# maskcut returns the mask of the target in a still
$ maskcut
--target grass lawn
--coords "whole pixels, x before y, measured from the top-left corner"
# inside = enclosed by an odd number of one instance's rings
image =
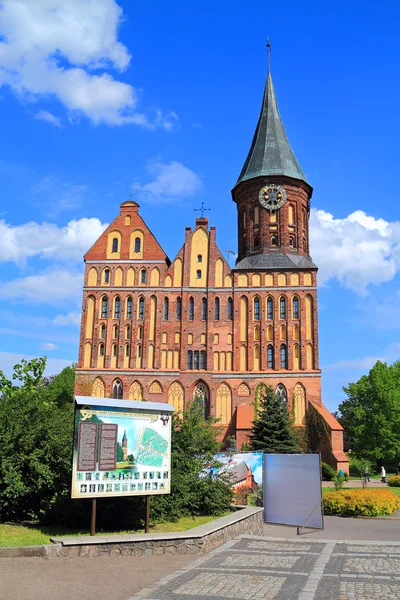
[[[32,524],[27,525],[9,524],[0,524],[0,547],[30,546],[50,543],[50,537],[59,536],[74,536],[89,535],[89,522],[87,531],[74,531],[56,527],[49,527]],[[208,516],[204,517],[184,517],[174,523],[170,522],[161,523],[150,527],[150,532],[171,532],[184,531],[207,523],[219,517],[214,516]],[[133,531],[117,531],[109,532],[99,531],[96,535],[140,533],[144,533],[144,529]]]
[[[368,486],[364,489],[386,489],[392,492],[398,496],[400,496],[400,487],[381,487],[377,488],[372,485],[366,485]],[[322,488],[323,495],[329,492],[335,491],[335,488],[326,488]],[[347,487],[343,489],[346,491],[352,489],[363,489],[361,488],[351,488]]]

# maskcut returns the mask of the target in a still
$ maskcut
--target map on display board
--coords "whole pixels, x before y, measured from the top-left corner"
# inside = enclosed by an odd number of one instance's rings
[[[96,404],[76,404],[75,415],[72,490],[71,498],[86,498],[159,494],[170,493],[171,426],[172,406],[167,404],[120,401],[104,399],[84,398]]]

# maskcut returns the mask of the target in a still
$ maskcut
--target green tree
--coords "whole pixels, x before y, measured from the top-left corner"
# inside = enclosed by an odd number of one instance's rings
[[[220,449],[220,445],[217,439],[218,429],[215,425],[215,420],[211,418],[204,419],[204,408],[201,402],[192,402],[180,418],[174,414],[172,423],[171,480],[171,494],[152,498],[152,514],[154,519],[176,519],[181,516],[200,515],[218,515],[228,510],[232,499],[232,494],[229,483],[223,475],[212,475],[212,469],[220,466],[214,456]]]
[[[116,455],[116,459],[118,463],[124,462],[124,454],[121,443],[119,442],[117,442]]]
[[[48,401],[54,402],[59,406],[68,403],[74,403],[74,386],[76,363],[71,366],[66,367],[58,374],[50,378],[47,386],[45,387],[44,396]]]
[[[256,451],[261,451],[269,453],[296,453],[300,451],[299,444],[286,403],[270,386],[266,386],[259,392],[258,401],[258,412],[253,424],[252,430],[250,436],[250,449]]]
[[[71,477],[73,421],[73,403],[58,402],[63,389],[48,394],[43,384],[43,374],[46,364],[45,357],[29,361],[23,360],[14,367],[13,381],[18,381],[20,386],[16,386],[0,371],[0,519],[40,517],[61,497],[69,493]]]
[[[400,456],[400,361],[389,366],[385,363],[378,361],[370,371],[368,375],[364,375],[356,383],[350,383],[343,389],[348,398],[338,406],[341,413],[341,423],[352,441],[351,451],[356,457],[369,459],[380,466],[384,460],[395,459]]]

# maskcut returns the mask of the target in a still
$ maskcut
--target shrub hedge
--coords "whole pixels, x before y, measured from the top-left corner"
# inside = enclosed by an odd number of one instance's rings
[[[396,510],[400,508],[400,498],[389,490],[378,490],[355,489],[353,490],[343,490],[330,492],[324,495],[324,511],[326,515],[333,515],[344,516],[348,515],[355,516],[384,516],[389,515]]]
[[[337,471],[331,467],[331,466],[324,462],[321,462],[322,478],[323,481],[332,481],[336,475]]]
[[[388,479],[388,485],[392,487],[400,487],[400,475],[396,475],[398,476],[393,476]]]

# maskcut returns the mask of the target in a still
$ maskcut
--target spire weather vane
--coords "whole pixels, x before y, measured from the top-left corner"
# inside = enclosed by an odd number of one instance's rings
[[[204,215],[204,212],[207,211],[211,211],[211,209],[209,208],[205,208],[204,206],[204,202],[202,202],[201,208],[195,209],[193,210],[201,212],[201,216],[203,219]]]
[[[271,57],[271,45],[269,35],[267,38],[267,44],[266,44],[268,56],[268,73],[270,73],[270,69],[271,63],[270,61]]]

